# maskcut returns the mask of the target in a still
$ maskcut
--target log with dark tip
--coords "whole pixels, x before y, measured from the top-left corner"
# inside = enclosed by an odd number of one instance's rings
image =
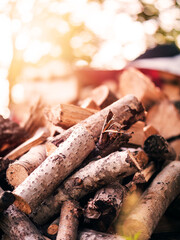
[[[68,200],[63,203],[61,210],[59,225],[58,231],[57,235],[56,240],[76,240],[78,227],[79,223],[80,212],[80,208],[78,202],[70,200]]]
[[[144,162],[148,159],[144,158],[144,154],[140,154],[141,151],[134,152],[134,155],[127,150],[126,151],[118,152],[118,151],[111,154],[104,158],[98,159],[100,160],[90,162],[90,163],[76,172],[70,177],[57,189],[55,193],[46,199],[36,210],[31,216],[36,223],[40,224],[44,224],[51,217],[59,212],[61,206],[64,201],[71,198],[77,200],[81,198],[91,192],[102,187],[110,182],[115,181],[119,177],[123,178],[127,176],[131,175],[138,171],[137,164],[140,168],[144,166]],[[135,159],[136,161],[136,166],[135,163]]]
[[[101,132],[103,126],[104,120],[108,114],[108,113],[110,109],[113,113],[115,117],[115,121],[116,121],[123,126],[124,126],[124,129],[128,129],[132,124],[139,120],[144,120],[145,117],[143,105],[138,101],[136,97],[132,95],[128,95],[118,100],[105,108],[82,121],[78,124],[70,128],[62,134],[55,137],[51,139],[52,143],[57,146],[66,139],[68,138],[68,137],[71,133],[78,125],[82,125],[91,131],[94,138],[98,138]]]
[[[13,191],[16,197],[15,205],[21,210],[28,214],[40,204],[48,195],[52,193],[59,184],[77,167],[78,167],[87,156],[94,148],[95,145],[94,140],[90,132],[83,126],[79,126],[79,127],[75,129],[68,139],[56,149],[56,151],[52,154],[37,168]]]
[[[45,240],[45,239],[34,225],[25,214],[20,211],[13,205],[11,205],[7,210],[3,212],[3,213],[0,217],[0,227],[5,234],[9,236],[10,239],[17,240],[33,239],[34,240]]]
[[[87,229],[85,229],[80,232],[78,236],[78,240],[125,240],[125,238],[121,236],[109,234],[95,231]]]

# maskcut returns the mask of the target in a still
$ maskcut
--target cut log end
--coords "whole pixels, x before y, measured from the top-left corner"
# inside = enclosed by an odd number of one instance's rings
[[[15,188],[20,184],[28,177],[28,173],[26,169],[22,166],[17,164],[13,165],[10,165],[8,169],[7,170],[6,174],[8,181],[10,184],[11,185],[15,187]]]
[[[19,196],[18,196],[15,194],[14,194],[16,199],[14,203],[14,204],[18,209],[27,214],[29,214],[33,211],[32,210],[29,205],[24,199]]]
[[[58,230],[58,225],[56,224],[52,224],[48,227],[47,232],[48,234],[53,235],[57,234]]]

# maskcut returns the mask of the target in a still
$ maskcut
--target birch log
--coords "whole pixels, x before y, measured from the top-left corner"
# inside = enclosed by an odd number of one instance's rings
[[[43,224],[52,216],[60,211],[60,207],[62,203],[66,200],[71,198],[77,200],[96,189],[97,189],[112,181],[115,181],[117,177],[125,177],[135,173],[139,169],[134,165],[135,158],[140,166],[144,166],[143,160],[138,158],[140,157],[144,158],[143,154],[136,153],[136,156],[133,156],[133,154],[126,150],[127,151],[118,152],[118,151],[111,154],[106,157],[96,161],[91,162],[83,168],[82,168],[70,177],[59,187],[54,195],[47,198],[38,208],[32,215],[33,221],[39,224]]]
[[[10,239],[17,240],[26,240],[30,239],[37,240],[45,240],[45,239],[40,233],[37,229],[32,223],[26,215],[21,212],[13,205],[11,205],[0,217],[0,227],[6,235],[8,235]]]
[[[108,234],[95,231],[87,229],[86,229],[82,231],[81,231],[78,237],[78,240],[125,240],[125,238],[117,235]]]
[[[128,129],[132,124],[139,120],[144,120],[144,109],[142,105],[137,99],[137,98],[132,95],[128,95],[110,105],[102,110],[96,113],[84,120],[80,123],[68,129],[64,134],[58,135],[52,139],[51,140],[52,143],[57,146],[66,139],[77,126],[82,125],[92,132],[93,137],[95,138],[99,137],[100,134],[104,123],[104,121],[109,112],[109,110],[111,110],[115,116],[114,120],[123,125],[124,129]]]
[[[80,209],[79,205],[76,201],[72,201],[68,200],[63,203],[61,210],[59,225],[58,232],[56,239],[57,240],[76,240],[77,235],[77,231],[79,223],[79,221],[78,219],[80,215]]]
[[[93,138],[89,131],[85,128],[80,125],[60,147],[52,154],[37,168],[26,178],[24,182],[19,185],[14,191],[17,198],[15,204],[18,208],[26,213],[30,213],[34,209],[58,186],[76,167],[78,167],[85,158],[93,149],[95,145]]]
[[[131,236],[137,233],[141,233],[140,234],[139,240],[148,240],[158,223],[165,211],[170,204],[180,192],[180,161],[173,161],[162,170],[156,177],[153,181],[149,188],[145,191],[141,198],[139,203],[126,219],[123,225],[123,232],[125,236]]]
[[[24,181],[30,174],[32,172],[45,160],[46,156],[46,150],[44,145],[40,145],[33,147],[30,151],[23,155],[20,159],[16,161],[12,164],[10,164],[6,172],[6,177],[9,183],[16,188],[16,187]]]

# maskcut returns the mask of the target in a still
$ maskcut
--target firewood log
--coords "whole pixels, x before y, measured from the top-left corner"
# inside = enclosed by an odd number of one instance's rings
[[[53,196],[48,197],[36,210],[31,216],[33,219],[33,221],[39,224],[43,224],[51,217],[55,214],[59,212],[61,204],[66,200],[70,198],[77,200],[96,189],[97,189],[112,181],[115,181],[117,177],[125,177],[130,175],[134,173],[140,169],[138,168],[144,167],[146,161],[147,165],[147,157],[139,151],[132,153],[126,151],[118,152],[118,151],[111,154],[106,157],[90,163],[83,168],[79,170],[66,180],[56,191]]]
[[[20,145],[12,151],[9,153],[4,157],[5,159],[8,158],[11,160],[14,160],[21,156],[29,150],[31,149],[31,147],[38,145],[42,143],[46,140],[49,135],[49,131],[45,128],[40,128],[35,134],[35,135]]]
[[[90,98],[87,98],[82,101],[81,102],[80,106],[83,108],[87,108],[91,109],[100,110],[100,108],[95,102],[92,98],[88,97]]]
[[[99,232],[87,229],[86,229],[82,231],[81,231],[78,237],[78,240],[125,240],[125,238],[121,236],[115,235],[104,233]]]
[[[60,145],[58,149],[51,155],[37,168],[14,190],[14,194],[15,194],[17,198],[14,204],[20,209],[26,213],[29,213],[41,203],[49,194],[53,192],[58,185],[77,167],[78,167],[85,158],[93,149],[95,145],[94,140],[90,132],[83,126],[79,126],[70,136],[65,142]]]
[[[105,85],[100,85],[100,86],[94,89],[93,90],[91,96],[93,100],[94,100],[97,105],[98,106],[102,109],[108,106],[114,102],[118,100],[118,99],[112,91]]]
[[[104,120],[108,114],[108,113],[110,109],[113,113],[116,121],[123,126],[123,129],[127,129],[134,123],[139,120],[143,120],[145,115],[144,114],[144,110],[141,103],[137,100],[137,98],[131,95],[128,95],[115,102],[104,109],[94,114],[73,127],[69,128],[64,134],[58,135],[50,140],[52,143],[57,146],[66,139],[70,135],[74,128],[75,128],[79,125],[83,125],[84,126],[89,130],[91,131],[94,138],[98,138],[101,132],[104,122]]]
[[[154,105],[148,112],[146,120],[147,124],[151,124],[152,126],[156,128],[160,135],[162,135],[165,139],[179,135],[180,135],[180,114],[174,105],[174,104],[169,101],[163,101],[158,104]]]
[[[53,235],[57,234],[59,225],[59,222],[60,218],[59,217],[55,219],[48,227],[47,232],[48,234]]]
[[[165,94],[157,87],[155,85],[148,77],[138,70],[134,68],[130,68],[126,70],[120,75],[119,84],[119,90],[121,95],[124,96],[128,94],[132,94],[136,96],[142,103],[145,107],[147,109],[155,103],[167,98]]]
[[[18,160],[9,166],[6,172],[6,177],[9,183],[15,188],[25,180],[30,174],[32,172],[45,160],[46,156],[46,150],[44,145],[40,145],[33,147],[25,154]]]
[[[15,197],[12,192],[8,191],[3,191],[2,187],[1,189],[0,187],[0,213],[4,211],[2,210],[6,210],[15,200]]]
[[[156,177],[148,188],[144,193],[138,204],[129,216],[128,216],[123,225],[123,232],[125,236],[132,236],[137,233],[140,233],[139,240],[148,240],[150,237],[157,224],[167,208],[170,204],[180,192],[180,161],[173,161],[162,170]]]
[[[50,108],[45,108],[45,115],[47,119],[55,125],[63,128],[66,129],[73,126],[74,125],[87,118],[98,111],[99,110],[90,109],[86,109],[70,104],[61,104]]]
[[[135,123],[126,131],[130,133],[132,132],[133,134],[132,133],[130,140],[129,138],[129,143],[135,144],[141,146],[143,146],[145,135],[144,137],[144,133],[143,128],[145,127],[145,123],[141,121],[139,121]]]
[[[68,200],[63,203],[61,210],[59,225],[58,231],[57,235],[56,240],[76,240],[77,235],[77,231],[79,223],[80,209],[78,202]]]
[[[143,128],[144,134],[144,139],[145,137],[144,141],[145,140],[152,135],[159,135],[159,132],[156,130],[158,129],[156,129],[150,124],[146,126]]]
[[[11,150],[20,144],[24,141],[25,141],[28,135],[27,131],[23,128],[18,125],[18,124],[14,122],[9,119],[4,119],[0,114],[0,152],[2,155],[5,151],[9,151]]]
[[[6,235],[8,235],[10,239],[17,240],[31,239],[36,240],[45,240],[45,238],[44,238],[33,224],[26,215],[21,212],[13,205],[11,205],[0,217],[0,227]]]

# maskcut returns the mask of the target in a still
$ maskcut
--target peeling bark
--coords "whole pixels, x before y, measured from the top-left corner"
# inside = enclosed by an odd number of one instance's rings
[[[40,233],[37,229],[32,223],[26,215],[19,211],[16,207],[12,205],[0,216],[0,227],[6,235],[8,235],[10,239],[17,240],[33,239],[34,240],[45,240],[45,239]]]
[[[92,132],[92,134],[94,138],[98,138],[101,132],[104,122],[104,120],[108,114],[109,110],[111,110],[115,116],[115,121],[124,126],[124,129],[128,129],[132,124],[139,120],[144,120],[145,115],[144,114],[144,110],[142,105],[137,99],[137,98],[132,95],[128,95],[110,105],[102,110],[94,114],[73,127],[67,130],[64,134],[58,135],[52,139],[51,140],[52,143],[57,146],[66,139],[68,138],[68,137],[74,129],[80,125],[82,125]]]
[[[148,240],[158,223],[165,211],[170,204],[180,192],[180,161],[173,161],[160,172],[156,177],[148,188],[144,193],[141,198],[139,203],[126,219],[123,225],[123,232],[125,236],[133,235],[139,232],[140,233],[139,240]]]
[[[57,240],[76,240],[77,235],[77,231],[79,223],[79,221],[78,219],[80,215],[80,209],[79,205],[76,201],[72,201],[68,200],[63,203],[61,210],[59,225],[58,232],[56,239]]]
[[[144,166],[143,160],[139,158],[140,155],[138,151],[134,156],[127,151],[120,152],[115,152],[111,154],[104,158],[91,162],[83,168],[82,168],[66,180],[57,190],[54,195],[47,198],[39,207],[36,212],[33,213],[32,217],[35,222],[39,224],[43,224],[51,217],[55,214],[59,212],[61,203],[66,200],[71,198],[77,200],[96,189],[101,187],[110,182],[115,181],[117,177],[125,177],[135,173],[138,169],[134,162],[134,158],[139,163],[140,167]]]
[[[37,168],[26,178],[24,182],[19,185],[14,191],[17,198],[15,204],[18,208],[28,214],[40,204],[49,194],[53,192],[58,185],[77,167],[78,167],[85,158],[93,149],[95,145],[94,141],[92,136],[86,128],[81,126],[75,129],[75,130],[65,142],[52,154]]]

